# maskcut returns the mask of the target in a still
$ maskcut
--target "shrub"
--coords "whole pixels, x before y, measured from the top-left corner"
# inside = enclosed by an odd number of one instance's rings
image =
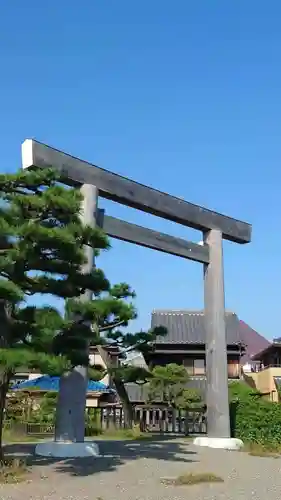
[[[280,447],[281,443],[281,408],[279,404],[264,401],[260,399],[253,399],[231,401],[230,405],[230,410],[232,434],[233,436],[241,439],[246,442],[256,443],[262,445],[269,445],[275,447]]]
[[[32,423],[49,424],[51,425],[55,423],[55,414],[56,410],[57,398],[58,394],[55,392],[46,392],[41,399],[34,399],[34,407],[30,412],[28,420]]]
[[[253,389],[243,381],[234,381],[229,383],[229,397],[230,401],[251,401],[254,399],[258,399],[262,397],[261,393],[256,390]]]

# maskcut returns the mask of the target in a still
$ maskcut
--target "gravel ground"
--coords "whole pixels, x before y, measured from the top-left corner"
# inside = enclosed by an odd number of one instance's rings
[[[0,487],[0,500],[155,500],[225,500],[281,500],[281,459],[253,457],[241,452],[231,452],[193,447],[189,442],[182,439],[156,439],[138,442],[126,441],[100,441],[100,449],[103,457],[95,459],[72,459],[53,462],[43,459],[34,459],[33,472],[28,482],[15,485],[5,485]],[[161,483],[161,478],[174,477],[187,472],[214,473],[224,479],[224,483],[212,484],[203,484],[192,486],[166,486]],[[21,452],[32,453],[33,445],[23,445]],[[10,446],[10,452],[19,452],[18,445]]]

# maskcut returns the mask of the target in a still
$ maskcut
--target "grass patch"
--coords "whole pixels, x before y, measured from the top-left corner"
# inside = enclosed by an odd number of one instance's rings
[[[103,432],[97,436],[98,439],[121,440],[136,440],[147,439],[151,438],[152,435],[150,433],[146,432],[145,433],[141,432],[139,426],[135,426],[131,429],[121,429],[117,430],[114,428],[110,428]]]
[[[250,456],[263,457],[275,458],[279,458],[281,454],[281,448],[279,447],[268,444],[267,445],[263,444],[253,443],[246,443],[243,449],[241,450],[247,452]]]
[[[181,475],[176,478],[170,478],[172,479],[167,478],[165,478],[160,481],[164,484],[169,485],[181,486],[179,485],[192,485],[204,483],[221,483],[225,481],[220,477],[212,473],[187,473],[182,475]]]
[[[39,442],[46,438],[43,438],[45,437],[40,438],[24,434],[25,433],[16,433],[10,430],[5,430],[4,428],[3,433],[3,441],[5,444],[22,443],[26,443]]]
[[[25,480],[28,469],[24,460],[16,458],[5,458],[0,464],[0,483],[5,484],[17,483]]]
[[[118,440],[137,440],[148,439],[152,436],[149,432],[144,433],[140,431],[139,426],[136,426],[131,429],[122,429],[116,430],[116,428],[110,428],[101,432],[92,433],[91,436],[87,435],[85,439],[92,439],[90,438],[101,440],[99,439]],[[38,437],[40,436],[32,436],[10,430],[3,430],[3,441],[6,445],[10,444],[25,443],[35,443],[40,442],[47,439],[51,440],[53,437],[49,435]]]

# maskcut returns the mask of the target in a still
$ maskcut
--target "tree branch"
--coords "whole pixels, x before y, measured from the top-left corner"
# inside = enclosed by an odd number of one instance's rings
[[[109,331],[119,326],[121,326],[125,324],[127,322],[123,320],[121,321],[120,319],[120,321],[113,323],[107,325],[103,327],[100,327],[99,330],[101,332],[105,331]]]

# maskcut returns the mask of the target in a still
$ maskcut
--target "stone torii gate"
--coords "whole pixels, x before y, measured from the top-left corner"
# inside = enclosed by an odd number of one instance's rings
[[[240,444],[230,439],[226,337],[223,256],[223,238],[239,244],[249,243],[251,239],[251,225],[191,203],[139,183],[104,169],[31,139],[26,139],[22,145],[22,158],[23,168],[35,167],[40,168],[52,167],[58,171],[66,184],[82,188],[84,199],[84,221],[93,226],[100,224],[108,236],[201,263],[204,270],[204,299],[206,339],[207,412],[208,438],[197,438],[196,444],[218,447],[236,447]],[[198,244],[129,223],[106,214],[97,208],[99,196],[203,232],[203,245]],[[88,265],[93,266],[92,254],[90,251]]]

